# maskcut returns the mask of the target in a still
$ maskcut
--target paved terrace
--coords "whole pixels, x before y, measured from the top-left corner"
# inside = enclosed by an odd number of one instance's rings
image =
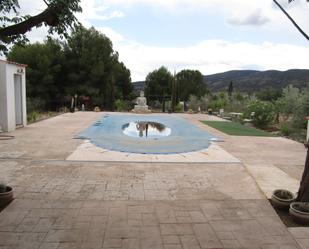
[[[8,181],[14,188],[16,198],[0,215],[0,249],[113,249],[216,249],[220,248],[285,249],[309,249],[309,228],[286,228],[273,210],[266,198],[274,188],[284,187],[295,191],[302,172],[305,158],[305,150],[301,144],[282,138],[238,137],[225,135],[197,121],[213,119],[207,115],[180,115],[213,134],[225,139],[225,142],[215,144],[223,151],[224,158],[228,155],[238,160],[229,161],[194,163],[169,160],[152,163],[143,160],[132,162],[106,160],[102,157],[99,161],[72,160],[74,154],[85,142],[81,140],[72,139],[76,133],[86,128],[103,114],[89,113],[69,113],[37,123],[11,133],[17,139],[6,141],[0,141],[0,178]]]

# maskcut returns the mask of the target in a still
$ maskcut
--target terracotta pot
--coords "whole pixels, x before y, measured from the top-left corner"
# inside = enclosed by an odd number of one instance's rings
[[[295,202],[295,195],[291,192],[287,190],[279,189],[278,189],[274,191],[272,197],[271,196],[271,201],[274,207],[281,210],[289,210],[290,205],[294,200]]]
[[[13,191],[12,187],[7,186],[6,189],[6,191],[2,193],[0,193],[0,207],[7,205],[7,204],[13,200]]]
[[[298,223],[308,225],[309,223],[309,203],[307,202],[293,202],[290,206],[289,212],[295,222]]]

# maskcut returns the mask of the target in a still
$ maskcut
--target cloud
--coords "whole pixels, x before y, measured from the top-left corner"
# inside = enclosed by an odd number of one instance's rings
[[[127,8],[133,7],[137,4],[144,4],[158,8],[164,8],[168,11],[175,13],[198,10],[204,10],[220,14],[228,21],[238,25],[259,25],[268,22],[262,29],[270,31],[284,32],[287,36],[291,34],[290,29],[294,32],[294,28],[280,11],[268,0],[253,0],[249,1],[237,0],[158,0],[106,0],[102,1],[90,0],[82,0],[83,13],[78,14],[79,20],[87,27],[94,26],[112,40],[114,47],[119,53],[120,58],[131,71],[133,81],[144,80],[147,74],[162,65],[166,66],[172,71],[179,71],[185,68],[199,70],[204,74],[210,74],[230,70],[256,68],[263,70],[271,69],[284,70],[292,68],[309,68],[309,62],[304,55],[309,54],[309,47],[279,43],[269,43],[266,38],[264,43],[234,42],[226,40],[207,40],[196,42],[192,45],[177,47],[168,47],[163,45],[151,46],[134,40],[130,40],[110,27],[103,27],[93,20],[104,20],[124,17]],[[309,4],[304,1],[302,5],[289,6],[289,11],[306,30],[309,26],[308,18],[305,11]],[[30,14],[39,12],[45,8],[43,1],[20,0],[21,5],[26,7]],[[47,35],[45,27],[38,29],[34,29],[29,34],[31,41],[40,41]]]
[[[101,2],[99,2],[95,0],[84,0],[81,2],[81,6],[83,10],[82,13],[78,13],[77,16],[80,22],[86,26],[91,26],[90,20],[91,21],[95,21],[93,20],[99,21],[103,21],[112,19],[117,18],[121,18],[125,16],[123,12],[119,10],[111,10],[111,8]]]
[[[104,34],[115,43],[119,43],[120,42],[125,41],[124,37],[119,33],[116,32],[112,29],[108,27],[98,27],[100,28],[95,28],[99,31]]]
[[[282,70],[287,70],[293,68],[309,68],[309,61],[302,55],[309,54],[309,47],[285,44],[277,44],[269,42],[254,44],[247,42],[232,42],[220,40],[206,40],[195,44],[191,46],[175,47],[153,46],[148,46],[135,41],[127,40],[121,34],[117,34],[114,30],[111,39],[114,45],[114,49],[119,52],[119,57],[131,71],[132,81],[144,80],[148,73],[158,68],[163,65],[168,67],[170,71],[179,71],[183,69],[194,69],[199,70],[204,74],[210,74],[232,70],[250,69],[267,70],[271,69]],[[109,28],[100,28],[101,31],[113,31]]]
[[[270,20],[270,19],[263,15],[261,9],[258,9],[249,15],[243,17],[235,16],[231,17],[227,19],[228,23],[232,24],[233,25],[263,25],[269,22]]]

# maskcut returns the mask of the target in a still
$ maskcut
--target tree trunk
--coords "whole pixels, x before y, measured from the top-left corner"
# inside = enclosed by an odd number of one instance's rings
[[[305,202],[309,202],[309,139],[305,145],[305,146],[307,149],[307,154],[304,171],[302,177],[300,184],[300,189],[299,187],[298,195],[296,201]]]

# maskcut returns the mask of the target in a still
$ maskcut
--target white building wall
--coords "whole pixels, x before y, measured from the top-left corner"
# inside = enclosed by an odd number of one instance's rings
[[[7,114],[8,116],[7,103],[7,98],[6,79],[6,63],[4,63],[0,61],[0,126],[3,131],[4,131],[8,130],[8,126],[7,121],[8,119]]]
[[[21,75],[22,81],[22,104],[23,124],[25,127],[27,123],[26,100],[26,94],[25,67],[13,64],[10,64],[4,61],[0,61],[0,125],[3,131],[11,131],[15,130],[16,126],[15,113],[15,103],[14,80],[14,74],[18,74]]]

